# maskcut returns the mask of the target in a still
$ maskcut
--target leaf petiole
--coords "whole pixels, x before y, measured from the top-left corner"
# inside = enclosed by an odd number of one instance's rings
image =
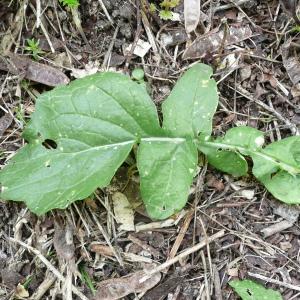
[[[216,149],[229,150],[234,152],[238,152],[243,155],[253,157],[251,156],[256,156],[264,159],[279,167],[279,168],[288,172],[289,174],[294,175],[300,174],[300,168],[298,168],[283,161],[280,161],[279,159],[272,156],[264,151],[263,149],[259,148],[256,150],[240,146],[217,142],[211,141],[199,141],[198,139],[198,147],[201,151],[201,145],[206,147],[210,147]]]

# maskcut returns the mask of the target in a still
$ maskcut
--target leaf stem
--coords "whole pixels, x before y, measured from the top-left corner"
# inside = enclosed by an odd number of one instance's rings
[[[286,171],[292,175],[300,174],[300,168],[298,168],[281,160],[278,158],[274,157],[267,153],[262,149],[255,150],[247,148],[240,146],[217,142],[209,141],[198,141],[198,145],[208,147],[219,149],[235,151],[236,152],[237,151],[241,154],[251,156],[256,156],[268,161],[277,166],[281,169]]]

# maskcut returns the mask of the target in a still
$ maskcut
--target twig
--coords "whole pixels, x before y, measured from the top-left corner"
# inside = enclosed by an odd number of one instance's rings
[[[104,57],[102,65],[102,68],[107,68],[109,67],[108,62],[112,51],[114,46],[117,35],[119,31],[120,25],[118,24],[114,32],[114,34],[112,38],[111,42],[107,51]]]
[[[168,257],[168,260],[174,258],[182,242],[186,232],[194,215],[194,211],[192,209],[190,212],[189,211],[185,217],[183,224],[181,228],[173,245]],[[167,272],[168,268],[166,268],[164,272],[168,273]]]
[[[46,39],[48,43],[52,53],[55,53],[55,50],[52,43],[47,31],[41,19],[41,16],[39,16],[40,24],[40,26]],[[37,20],[38,18],[38,14],[34,6],[30,3],[29,5],[33,12],[36,16]]]
[[[111,24],[113,25],[114,23],[107,10],[102,0],[98,0],[101,6],[102,10],[103,10],[105,15]]]
[[[235,3],[232,3],[220,6],[215,8],[214,11],[215,12],[217,12],[225,10],[230,9],[237,6],[243,5],[243,4],[248,2],[250,0],[240,0]]]
[[[30,298],[32,300],[40,300],[53,284],[54,284],[56,276],[55,278],[54,274],[49,272],[46,276],[42,283],[39,286],[34,293]]]
[[[153,269],[149,271],[145,271],[147,275],[141,278],[139,282],[143,282],[150,278],[153,274],[160,272],[161,272],[165,269],[181,260],[187,256],[203,248],[208,244],[224,236],[225,234],[225,230],[220,230],[220,231],[206,239],[204,239],[199,243],[194,246],[191,247],[182,252],[173,258],[168,260],[162,264]]]
[[[283,221],[273,224],[270,226],[262,229],[261,231],[263,234],[265,238],[266,238],[284,230],[285,230],[293,226],[294,225],[293,223],[286,220],[283,220]]]
[[[41,21],[41,4],[40,0],[36,0],[36,27],[39,28]]]
[[[91,215],[103,236],[106,242],[112,251],[114,255],[118,262],[119,262],[120,266],[124,266],[124,264],[123,260],[121,256],[117,251],[112,245],[111,243],[108,235],[102,226],[99,222],[95,215],[93,213],[91,209],[89,207],[88,209]]]
[[[126,56],[125,68],[125,72],[129,71],[128,70],[129,64],[131,60],[134,50],[135,49],[142,31],[141,18],[141,14],[140,1],[138,0],[136,1],[137,19],[137,27],[135,35],[134,41],[129,52]]]
[[[215,297],[216,300],[223,300],[221,286],[221,284],[218,270],[216,265],[213,265],[213,272],[214,274],[213,279],[214,283]]]
[[[248,91],[241,86],[237,84],[236,88],[237,92],[249,100],[256,103],[271,113],[275,116],[281,121],[287,125],[288,125],[293,135],[298,135],[300,134],[298,128],[287,119],[285,118],[278,112],[273,108],[272,108],[263,102],[259,100],[254,98]],[[236,90],[232,87],[230,86],[228,87],[234,90]]]
[[[10,241],[18,244],[29,251],[35,254],[46,266],[58,279],[64,283],[66,282],[66,280],[62,274],[51,264],[49,260],[42,255],[38,250],[30,246],[23,242],[13,238],[9,238]],[[90,300],[82,293],[73,285],[72,286],[72,292],[82,299],[83,300]]]
[[[269,283],[271,283],[285,287],[289,289],[296,290],[296,291],[300,291],[300,286],[297,286],[284,282],[278,280],[263,276],[263,275],[253,273],[249,272],[248,271],[248,275],[257,279],[263,280]]]

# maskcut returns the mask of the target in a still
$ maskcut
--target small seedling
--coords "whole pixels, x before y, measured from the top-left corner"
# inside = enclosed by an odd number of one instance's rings
[[[138,69],[134,69],[132,72],[132,78],[137,81],[140,82],[144,80],[144,73],[143,69],[137,68]]]
[[[229,283],[229,284],[241,298],[243,300],[283,300],[283,299],[279,292],[271,289],[267,289],[265,288],[261,285],[251,280],[234,280],[230,282]]]
[[[172,20],[173,18],[173,14],[172,9],[179,5],[180,1],[181,0],[163,0],[160,4],[161,9],[157,9],[156,5],[154,3],[150,3],[150,8],[149,8],[152,13],[158,10],[159,17],[164,20]]]
[[[248,162],[251,157],[253,164],[252,173],[277,199],[290,204],[300,204],[300,136],[289,137],[265,146],[264,133],[254,128],[244,126],[232,128],[222,137],[212,138],[212,120],[218,106],[218,95],[216,82],[211,78],[213,69],[203,64],[196,64],[183,75],[162,105],[163,123],[160,125],[157,111],[144,86],[124,75],[110,72],[96,74],[76,80],[67,86],[58,87],[39,96],[36,102],[36,108],[23,134],[28,143],[13,157],[11,161],[0,173],[0,182],[2,186],[1,198],[7,200],[24,201],[34,213],[41,215],[55,208],[65,208],[76,200],[85,199],[97,189],[107,186],[118,169],[126,159],[133,148],[137,148],[136,157],[140,178],[141,195],[148,213],[153,219],[164,219],[181,210],[186,204],[198,163],[198,149],[207,156],[208,162],[216,168],[234,176],[245,176],[248,172]]]
[[[26,45],[25,50],[29,52],[35,60],[38,60],[40,54],[44,54],[45,52],[41,50],[39,45],[39,41],[32,38],[33,39],[28,39],[26,40],[27,44],[27,47]]]
[[[60,3],[64,6],[66,6],[70,8],[76,8],[78,7],[80,3],[79,4],[79,0],[59,0]]]

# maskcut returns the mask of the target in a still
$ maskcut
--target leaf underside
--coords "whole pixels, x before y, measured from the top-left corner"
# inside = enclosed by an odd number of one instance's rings
[[[281,300],[283,299],[280,293],[271,289],[267,289],[265,288],[261,285],[251,280],[234,280],[228,283],[242,299],[243,300]]]

